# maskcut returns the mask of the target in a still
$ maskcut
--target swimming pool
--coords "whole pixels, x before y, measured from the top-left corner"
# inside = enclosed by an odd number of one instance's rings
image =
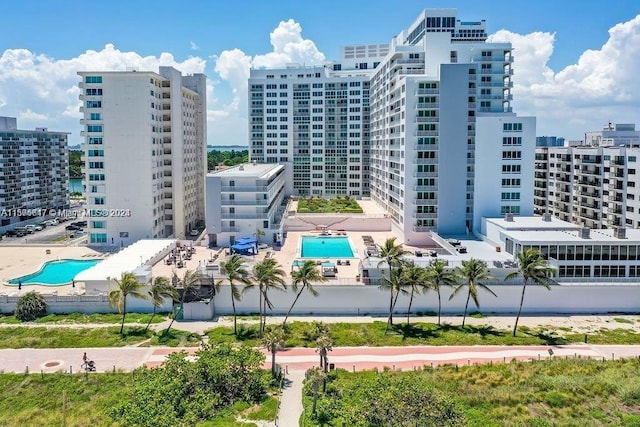
[[[9,285],[17,285],[20,283],[23,285],[35,284],[47,286],[59,286],[71,283],[77,274],[85,270],[98,264],[101,260],[82,260],[64,259],[66,260],[49,261],[44,264],[41,269],[34,273],[9,280]]]
[[[354,257],[354,253],[347,237],[327,237],[303,236],[302,238],[300,256],[302,258],[350,258]]]

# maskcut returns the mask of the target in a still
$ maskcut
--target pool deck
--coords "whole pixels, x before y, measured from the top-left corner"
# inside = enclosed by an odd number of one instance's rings
[[[14,285],[8,285],[4,283],[11,279],[33,273],[40,269],[45,262],[61,259],[79,259],[77,260],[103,259],[105,255],[86,247],[79,247],[35,246],[30,246],[4,247],[0,247],[0,294],[13,295],[18,295],[18,287]],[[53,286],[27,285],[22,284],[22,292],[27,292],[33,290],[43,294],[51,294],[55,291],[59,295],[71,295],[79,291],[70,285]]]

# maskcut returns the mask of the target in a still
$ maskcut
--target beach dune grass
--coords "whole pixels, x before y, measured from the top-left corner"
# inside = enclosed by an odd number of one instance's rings
[[[637,373],[640,368],[640,359],[628,359],[604,362],[599,360],[579,359],[555,359],[543,361],[475,365],[458,367],[448,366],[435,369],[428,368],[414,372],[390,372],[376,373],[372,371],[352,373],[341,370],[330,373],[329,394],[320,398],[318,408],[327,408],[338,416],[325,418],[326,425],[341,426],[339,419],[341,405],[358,406],[358,401],[350,396],[348,390],[366,383],[367,376],[376,375],[406,376],[425,383],[454,400],[458,409],[462,411],[468,426],[575,426],[594,425],[637,426],[640,421],[640,387]],[[311,396],[307,395],[304,400],[305,410],[301,426],[320,426],[310,415]],[[401,396],[393,396],[400,401]]]
[[[374,346],[437,345],[557,345],[584,342],[585,335],[546,328],[532,328],[523,327],[519,329],[521,333],[514,338],[508,329],[501,330],[490,326],[477,326],[467,325],[463,328],[459,325],[443,324],[439,326],[433,323],[397,324],[385,335],[386,322],[378,321],[370,323],[335,323],[327,324],[335,347]],[[211,343],[232,342],[242,342],[254,346],[260,346],[257,324],[240,324],[237,339],[234,335],[231,327],[217,327],[206,332]],[[317,323],[309,322],[292,322],[287,325],[287,334],[286,343],[287,347],[315,347]],[[588,342],[596,344],[640,344],[640,334],[628,329],[606,329],[588,334]]]

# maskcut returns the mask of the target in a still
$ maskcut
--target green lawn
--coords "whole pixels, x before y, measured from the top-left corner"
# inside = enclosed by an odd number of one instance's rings
[[[149,345],[186,346],[199,345],[200,338],[196,335],[188,332],[171,330],[168,335],[160,331],[156,333],[141,326],[130,327],[126,326],[123,338],[119,333],[120,327],[96,328],[65,328],[25,327],[0,327],[0,348],[72,348],[95,347],[118,347],[140,343],[151,338]]]
[[[99,313],[93,314],[71,313],[69,314],[50,314],[36,320],[31,323],[47,324],[51,323],[62,324],[76,323],[95,324],[103,323],[108,324],[120,324],[122,320],[122,315],[115,313]],[[147,326],[146,325],[152,317],[152,314],[142,313],[128,313],[125,319],[125,323],[136,323]],[[0,314],[0,324],[18,324],[23,323],[11,315]],[[153,318],[152,323],[159,323],[167,319],[167,313],[157,313]]]
[[[355,199],[349,198],[343,198],[339,197],[331,199],[326,199],[315,197],[311,198],[299,198],[297,206],[297,213],[362,213],[363,211]]]
[[[373,408],[384,407],[387,399],[398,405],[412,397],[368,392],[385,381],[384,376],[401,377],[396,380],[413,381],[454,403],[454,410],[463,415],[462,425],[483,427],[496,426],[640,426],[640,361],[636,359],[605,362],[585,359],[571,360],[554,359],[550,361],[532,362],[514,362],[505,364],[464,366],[458,369],[452,366],[415,372],[371,372],[351,373],[340,371],[330,373],[327,395],[321,395],[318,405],[320,417],[324,417],[326,424],[321,424],[311,418],[311,395],[309,387],[305,387],[305,411],[301,425],[308,427],[324,425],[339,426],[358,426],[355,422],[345,423],[339,418],[369,411]],[[433,425],[423,420],[410,425],[420,426]],[[363,407],[363,400],[367,401],[368,407]]]
[[[417,345],[558,345],[584,341],[584,335],[560,330],[550,330],[542,328],[532,330],[525,327],[520,328],[516,337],[512,337],[512,331],[496,329],[490,326],[464,326],[445,324],[441,326],[431,323],[400,324],[394,325],[386,335],[384,333],[386,322],[379,321],[371,323],[339,323],[327,324],[335,346],[394,346]],[[240,323],[237,340],[231,327],[218,327],[207,332],[211,343],[234,342],[243,342],[252,346],[260,346],[258,325]],[[595,344],[640,344],[640,334],[624,329],[603,329],[588,334],[588,342]],[[287,335],[286,346],[291,347],[299,346],[315,347],[316,331],[314,322],[292,322],[287,325]]]

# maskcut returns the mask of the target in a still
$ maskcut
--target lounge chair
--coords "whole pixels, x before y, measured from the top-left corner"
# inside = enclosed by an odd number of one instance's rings
[[[350,266],[351,264],[350,265],[350,260],[346,260],[345,263],[345,265]]]
[[[338,260],[337,263],[337,265],[341,266],[342,265],[342,261],[340,260]]]

